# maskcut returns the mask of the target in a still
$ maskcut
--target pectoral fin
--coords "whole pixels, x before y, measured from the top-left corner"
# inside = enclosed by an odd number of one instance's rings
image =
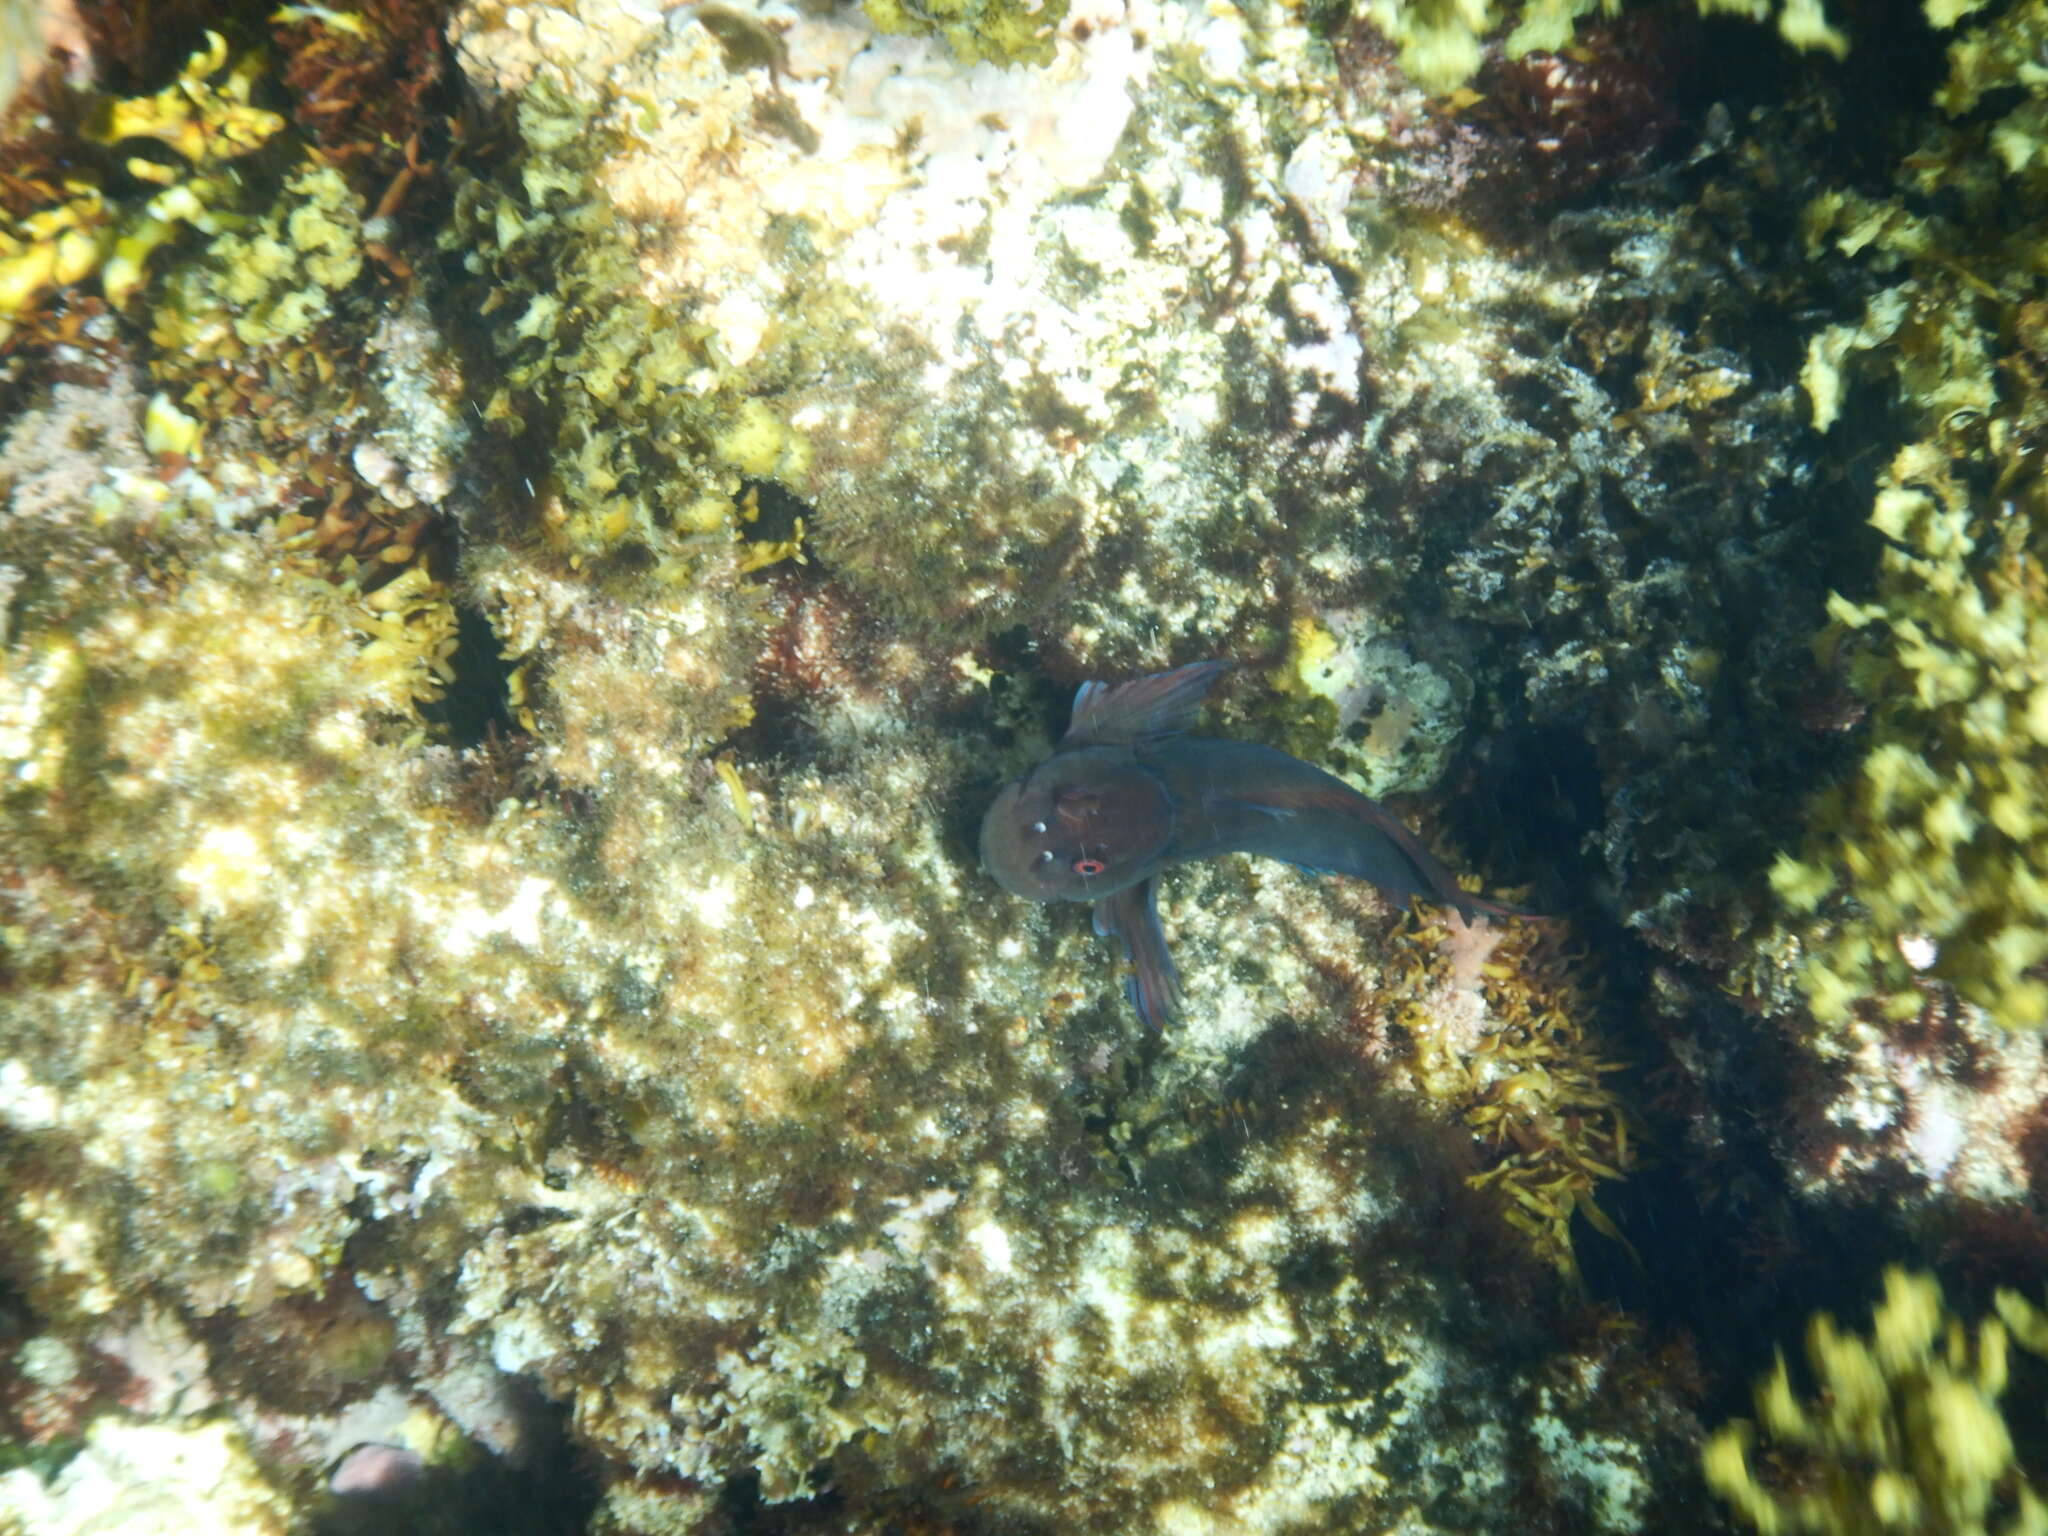
[[[1119,937],[1132,971],[1126,982],[1126,993],[1142,1020],[1155,1028],[1162,1028],[1180,1009],[1183,995],[1178,973],[1169,952],[1156,912],[1157,877],[1149,878],[1093,905],[1093,924],[1098,935]]]

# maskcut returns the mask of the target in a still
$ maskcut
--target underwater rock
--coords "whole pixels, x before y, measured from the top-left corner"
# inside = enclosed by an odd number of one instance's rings
[[[1910,1031],[1886,1031],[1861,1024],[1832,1032],[1828,1045],[1815,1053],[1833,1068],[1822,1089],[1800,1105],[1802,1129],[1789,1151],[1795,1177],[1811,1190],[1825,1190],[1834,1198],[1855,1198],[1859,1186],[1882,1186],[1890,1205],[1909,1210],[1929,1204],[2028,1207],[2044,1172],[2037,1143],[2042,1105],[2048,1102],[2048,1049],[2037,1035],[2004,1031],[1973,1010],[1959,1008],[1945,1018],[1932,1014]]]
[[[387,639],[354,628],[350,592],[279,563],[270,536],[153,503],[164,515],[102,521],[85,583],[64,539],[92,523],[90,483],[1,528],[7,559],[39,574],[5,679],[9,926],[7,1123],[9,1278],[39,1313],[105,1334],[148,1297],[191,1318],[240,1414],[343,1413],[465,1340],[567,1404],[580,1443],[624,1465],[713,1483],[749,1475],[775,1500],[836,1485],[1077,1530],[1183,1525],[1221,1510],[1244,1526],[1280,1528],[1341,1508],[1454,1510],[1457,1525],[1537,1486],[1562,1528],[1630,1528],[1691,1441],[1685,1407],[1651,1385],[1622,1424],[1594,1408],[1587,1381],[1646,1369],[1624,1341],[1498,1349],[1467,1270],[1541,1316],[1545,1281],[1462,1175],[1470,1141],[1375,1083],[1362,1054],[1322,1021],[1348,994],[1275,934],[1297,928],[1357,964],[1389,916],[1372,898],[1237,871],[1176,924],[1214,1008],[1149,1065],[1117,1033],[1113,974],[1079,928],[1016,913],[948,834],[942,801],[976,772],[970,740],[926,717],[874,718],[856,699],[805,760],[736,769],[747,816],[681,727],[699,690],[731,686],[687,641],[754,599],[714,584],[632,604],[531,549],[471,549],[472,582],[552,681],[533,696],[539,773],[498,777],[491,756],[426,745]],[[334,1347],[318,1379],[292,1371],[293,1351]],[[336,1432],[293,1429],[309,1466]],[[1447,1201],[1460,1254],[1442,1249]]]
[[[83,1448],[46,1488],[34,1472],[26,1469],[0,1474],[0,1516],[27,1536],[64,1536],[84,1530],[116,1530],[136,1536],[177,1536],[202,1530],[226,1536],[282,1536],[298,1527],[292,1499],[267,1481],[249,1448],[235,1431],[222,1423],[181,1428],[126,1424],[107,1417],[91,1425]]]
[[[1320,608],[1369,607],[1382,629],[1405,621],[1392,592],[1484,520],[1468,485],[1447,503],[1459,461],[1487,454],[1549,501],[1604,473],[1606,393],[1548,358],[1592,290],[1621,278],[1539,261],[1515,263],[1373,202],[1366,153],[1409,88],[1388,74],[1334,90],[1329,59],[1304,19],[1138,3],[1069,14],[1057,59],[1042,72],[963,66],[934,43],[873,35],[858,18],[769,5],[755,19],[777,46],[774,65],[736,67],[720,37],[680,7],[658,24],[612,5],[561,14],[477,8],[457,26],[464,67],[485,92],[531,102],[544,86],[617,143],[594,172],[633,232],[641,287],[656,311],[686,313],[713,338],[704,387],[741,387],[767,407],[750,460],[809,506],[808,544],[829,573],[888,622],[960,643],[1023,620],[1044,643],[1106,672],[1140,669],[1154,633],[1201,633],[1215,649],[1271,649],[1274,609],[1289,595]],[[1547,441],[1550,417],[1528,422],[1528,393],[1561,384],[1586,399],[1578,447]],[[1688,377],[1706,364],[1670,333],[1662,342]],[[1661,481],[1646,465],[1628,474],[1649,495]],[[1105,591],[1090,572],[1125,573]]]
[[[1442,658],[1433,665],[1417,658],[1410,647],[1386,632],[1370,612],[1333,612],[1320,619],[1298,619],[1292,629],[1288,658],[1275,677],[1279,689],[1306,704],[1310,718],[1296,728],[1314,731],[1318,756],[1371,797],[1433,787],[1449,761],[1469,709],[1472,687],[1469,677]]]
[[[1820,589],[1792,560],[1811,444],[1791,376],[1741,351],[1736,194],[1768,168],[1716,169],[1565,220],[1555,241],[1516,251],[1377,193],[1414,88],[1340,65],[1306,13],[1144,0],[1070,7],[1045,69],[1011,74],[839,9],[473,5],[449,24],[480,124],[437,171],[444,210],[395,266],[369,249],[403,234],[343,173],[309,159],[239,191],[235,227],[157,248],[100,390],[58,381],[9,422],[0,531],[9,659],[0,679],[2,1278],[48,1333],[99,1349],[167,1435],[196,1383],[301,1483],[375,1442],[415,1415],[512,1463],[539,1440],[524,1387],[561,1404],[574,1447],[611,1478],[600,1523],[717,1527],[727,1499],[833,1497],[971,1527],[1113,1532],[1359,1528],[1696,1529],[1689,1377],[1570,1292],[1575,1242],[1601,1242],[1637,1136],[1594,991],[1563,926],[1536,937],[1406,923],[1375,896],[1237,862],[1186,872],[1170,917],[1198,1009],[1164,1042],[1131,1031],[1113,967],[1073,915],[1017,911],[977,869],[959,809],[1041,754],[1056,690],[1199,654],[1235,654],[1292,682],[1274,703],[1224,700],[1266,736],[1377,788],[1441,790],[1504,724],[1580,735],[1612,794],[1602,850],[1613,913],[1675,951],[1766,843],[1704,844],[1747,810],[1738,722],[1780,703]],[[1929,1167],[1945,1154],[1947,1099],[1926,1087],[1914,1120]],[[193,337],[223,350],[139,369],[145,336]],[[1976,1191],[2001,1168],[1955,1151]]]
[[[13,109],[17,92],[44,65],[46,54],[60,32],[76,28],[76,18],[69,3],[52,4],[45,0],[9,0],[0,7],[0,113]]]

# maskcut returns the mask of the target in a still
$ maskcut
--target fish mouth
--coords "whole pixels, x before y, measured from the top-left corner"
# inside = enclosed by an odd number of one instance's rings
[[[1008,783],[996,796],[985,813],[979,835],[979,854],[984,869],[1008,894],[1045,904],[1060,899],[1058,892],[1048,889],[1038,880],[1034,867],[1037,852],[1017,831],[1019,808],[1031,775],[1027,774]]]

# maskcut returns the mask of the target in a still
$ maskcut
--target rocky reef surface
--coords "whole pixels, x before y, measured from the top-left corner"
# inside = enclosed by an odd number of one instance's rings
[[[1739,1431],[1707,1437],[1804,1311],[1876,1289],[1879,1253],[1952,1269],[1963,1305],[2018,1285],[2048,1250],[2041,1020],[2042,559],[2030,224],[2000,179],[2033,176],[2026,7],[1968,20],[1939,78],[1873,47],[1863,75],[1788,55],[1761,83],[1727,62],[1761,45],[1677,13],[1588,27],[1568,52],[1491,51],[1463,94],[1439,100],[1406,79],[1372,18],[1329,8],[1080,0],[1061,9],[379,2],[351,10],[77,7],[70,78],[26,91],[10,120],[21,169],[0,186],[0,1530],[1700,1531],[1769,1516]],[[1078,908],[1028,908],[977,867],[973,826],[996,784],[1043,756],[1079,683],[1216,655],[1242,662],[1213,727],[1302,755],[1395,802],[1458,865],[1555,917],[1469,926],[1370,889],[1236,858],[1175,871],[1163,912],[1191,1000],[1151,1036],[1125,1008],[1114,950]],[[1953,1361],[1998,1420],[2000,1324]],[[2024,1454],[1972,1484],[1983,1509],[2020,1508]],[[1931,1431],[1907,1471],[1940,1486],[1955,1436]],[[2043,1330],[2018,1290],[1996,1304],[2022,1342]],[[1929,163],[1974,200],[1929,211]]]

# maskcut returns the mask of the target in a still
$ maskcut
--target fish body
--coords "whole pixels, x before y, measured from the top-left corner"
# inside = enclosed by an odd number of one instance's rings
[[[1145,1021],[1159,1027],[1179,1009],[1183,993],[1155,911],[1158,876],[1172,864],[1238,852],[1280,859],[1310,872],[1366,879],[1400,901],[1420,897],[1453,907],[1462,914],[1532,915],[1464,892],[1446,867],[1384,808],[1316,766],[1262,745],[1181,734],[1229,664],[1210,660],[1112,686],[1089,681],[1078,691],[1068,731],[1052,755],[999,792],[983,819],[980,842],[984,866],[1003,889],[1032,901],[1090,901],[1097,933],[1120,938],[1134,970],[1128,992]]]

